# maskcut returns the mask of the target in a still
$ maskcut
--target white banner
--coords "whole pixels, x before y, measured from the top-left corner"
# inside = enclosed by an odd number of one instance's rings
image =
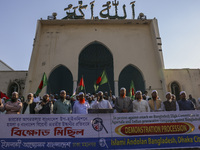
[[[134,113],[124,113],[102,114],[74,115],[76,114],[62,115],[53,114],[47,115],[42,115],[38,114],[32,115],[7,115],[1,114],[0,117],[1,122],[0,125],[0,149],[42,149],[46,148],[51,149],[75,149],[103,148],[110,149],[132,149],[134,145],[134,149],[157,149],[175,148],[200,147],[200,120],[199,111],[181,111],[179,112]]]

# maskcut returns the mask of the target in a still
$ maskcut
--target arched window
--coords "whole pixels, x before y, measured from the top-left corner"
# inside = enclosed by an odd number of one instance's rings
[[[79,81],[82,76],[83,76],[87,93],[93,93],[95,92],[94,88],[94,84],[99,76],[100,76],[105,68],[109,82],[110,86],[107,84],[101,85],[98,90],[99,92],[100,90],[104,92],[109,90],[111,88],[114,94],[114,85],[113,62],[113,57],[110,51],[105,46],[98,42],[94,42],[90,44],[82,50],[79,56],[79,60],[78,77]]]
[[[145,85],[143,77],[141,73],[137,68],[132,65],[129,65],[125,67],[121,72],[119,76],[119,80],[118,84],[119,88],[119,94],[120,92],[120,88],[124,87],[125,89],[126,87],[127,95],[129,94],[129,93],[131,81],[133,80],[135,89],[135,91],[140,90],[143,92],[145,91]]]
[[[60,65],[54,69],[51,73],[48,79],[47,89],[47,93],[58,94],[59,94],[61,90],[65,90],[71,94],[72,94],[73,90],[73,79],[71,71],[66,67],[62,65]]]
[[[14,92],[18,92],[19,94],[19,85],[15,82],[14,82],[9,85],[7,96],[8,95],[10,97],[12,97],[12,93]]]
[[[180,97],[179,93],[180,95],[180,87],[178,83],[174,81],[174,82],[171,83],[171,90],[172,94],[174,94],[175,95],[177,100],[181,99],[180,98],[179,95]]]

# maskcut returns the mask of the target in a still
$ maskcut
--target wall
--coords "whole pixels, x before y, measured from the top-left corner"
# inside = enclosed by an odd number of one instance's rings
[[[160,97],[163,97],[163,93],[165,93],[165,84],[163,73],[163,63],[158,50],[156,38],[157,35],[154,23],[157,20],[148,20],[144,21],[140,20],[39,20],[38,24],[29,70],[29,75],[26,84],[26,93],[33,92],[39,85],[42,75],[45,72],[49,76],[51,72],[57,65],[62,64],[66,66],[72,73],[75,86],[78,79],[78,58],[80,53],[86,46],[92,42],[97,41],[103,44],[110,50],[113,55],[115,90],[116,91],[118,90],[117,84],[119,75],[123,68],[130,64],[131,64],[140,70],[144,78],[146,87],[150,91],[156,89],[160,93]],[[44,89],[40,95],[44,94],[46,90]],[[117,92],[115,92],[118,96]]]
[[[14,82],[18,84],[21,88],[19,92],[19,94],[20,96],[24,94],[23,92],[24,92],[26,78],[28,73],[28,71],[0,71],[0,91],[2,91],[2,92],[7,94],[8,93],[8,89],[10,85],[10,84]]]
[[[175,81],[179,83],[181,92],[182,91],[186,91],[187,95],[192,94],[192,96],[196,99],[200,97],[200,69],[165,69],[164,71],[166,83],[167,85],[167,90],[170,91],[171,91],[170,84]]]

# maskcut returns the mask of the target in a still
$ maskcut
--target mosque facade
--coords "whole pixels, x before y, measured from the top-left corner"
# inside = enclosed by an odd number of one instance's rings
[[[109,10],[109,6],[100,12],[100,16],[104,18],[108,17],[108,19],[99,19],[92,16],[91,19],[84,19],[84,15],[78,16],[74,13],[67,13],[67,17],[60,20],[56,19],[55,13],[46,20],[38,20],[31,58],[28,72],[25,71],[23,81],[25,82],[24,87],[19,89],[23,96],[31,92],[34,93],[37,89],[44,73],[46,73],[48,80],[48,84],[42,91],[40,95],[47,93],[58,93],[62,90],[67,90],[71,95],[76,88],[81,78],[83,77],[85,85],[85,92],[90,93],[95,93],[94,84],[105,69],[108,80],[108,83],[101,85],[98,90],[105,91],[112,91],[114,95],[118,96],[120,88],[125,87],[127,90],[127,94],[130,89],[130,84],[133,80],[135,92],[140,89],[143,93],[146,89],[150,94],[152,90],[157,90],[161,99],[164,100],[166,91],[172,92],[172,93],[179,97],[179,92],[183,90],[197,98],[200,97],[199,93],[200,89],[200,69],[165,69],[164,64],[162,50],[162,44],[158,26],[157,19],[147,19],[143,14],[136,19],[134,19],[134,3],[132,3],[133,19],[126,19],[126,13],[124,13],[124,17],[113,16],[103,13],[104,10]],[[84,8],[80,2],[79,11]],[[9,89],[8,84],[7,93],[13,91]],[[70,4],[66,10],[72,9],[71,8]],[[91,5],[91,12],[93,11],[92,2]],[[112,5],[108,3],[104,6]],[[14,70],[10,70],[11,72],[15,72]]]

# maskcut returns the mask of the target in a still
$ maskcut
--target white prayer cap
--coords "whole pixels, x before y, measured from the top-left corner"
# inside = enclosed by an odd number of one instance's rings
[[[18,92],[13,92],[12,95],[14,94],[18,95]]]
[[[65,90],[61,90],[60,93],[66,93],[66,91]]]
[[[43,97],[45,96],[49,96],[49,94],[44,94]]]
[[[186,92],[185,91],[181,91],[180,94],[180,95],[184,93],[186,94]]]
[[[137,93],[141,93],[142,95],[142,92],[140,91],[136,91],[136,95]]]
[[[103,96],[103,92],[101,91],[99,91],[98,94],[101,93]]]
[[[84,95],[83,91],[82,93],[81,91],[78,96],[83,95]]]
[[[168,94],[172,95],[171,92],[167,92],[166,95],[167,97]]]
[[[154,93],[154,92],[158,94],[157,90],[153,90],[152,93]]]
[[[125,90],[125,91],[127,90],[123,87],[119,90],[122,91],[120,90]]]
[[[29,93],[28,95],[32,95],[33,97],[33,93]]]

